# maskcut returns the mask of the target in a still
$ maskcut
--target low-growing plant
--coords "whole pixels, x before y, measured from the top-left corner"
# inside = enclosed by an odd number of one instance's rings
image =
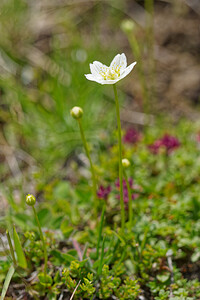
[[[86,75],[88,79],[103,84],[113,84],[117,116],[117,132],[112,133],[102,148],[93,150],[86,141],[85,129],[81,122],[83,111],[80,107],[73,107],[71,114],[78,122],[83,143],[89,164],[85,158],[77,163],[74,158],[70,166],[72,178],[52,179],[45,187],[43,192],[38,186],[37,200],[31,193],[27,195],[26,202],[32,209],[26,210],[24,206],[18,207],[11,201],[11,208],[6,218],[7,238],[2,234],[3,249],[0,254],[5,258],[0,261],[0,280],[2,284],[1,300],[13,294],[14,285],[20,286],[14,293],[14,297],[41,299],[144,299],[192,299],[197,300],[200,296],[200,285],[198,275],[199,267],[200,231],[198,198],[199,190],[199,173],[200,169],[198,141],[193,140],[188,145],[187,140],[193,134],[194,126],[185,133],[180,123],[175,133],[166,133],[160,128],[146,128],[142,134],[133,129],[121,131],[118,97],[115,84],[132,70],[134,63],[127,68],[125,54],[116,55],[109,68],[96,61],[90,66],[92,74]],[[118,145],[114,142],[118,134]],[[90,175],[92,180],[92,190],[90,186]]]

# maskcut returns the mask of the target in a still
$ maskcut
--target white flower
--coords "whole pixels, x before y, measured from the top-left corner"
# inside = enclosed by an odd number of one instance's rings
[[[120,54],[117,54],[112,61],[109,67],[105,65],[104,66],[101,62],[95,61],[91,64],[90,65],[91,74],[87,74],[85,75],[88,80],[94,81],[101,84],[114,84],[125,77],[126,76],[131,72],[136,63],[136,62],[133,63],[127,67],[127,62],[126,57],[124,53]]]

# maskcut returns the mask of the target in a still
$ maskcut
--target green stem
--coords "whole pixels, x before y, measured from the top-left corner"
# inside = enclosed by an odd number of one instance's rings
[[[41,227],[36,211],[34,206],[32,206],[32,207],[34,214],[38,227],[40,235],[40,239],[41,239],[43,244],[44,258],[44,273],[45,281],[46,283],[47,267],[47,251],[44,237]]]
[[[122,232],[124,232],[125,220],[125,212],[123,196],[123,177],[122,158],[122,148],[121,131],[120,112],[119,107],[119,103],[116,86],[114,83],[113,87],[115,96],[116,110],[117,117],[118,133],[119,154],[119,174],[120,192],[120,196],[121,214],[121,226]]]
[[[80,118],[79,120],[78,118],[78,122],[80,130],[81,136],[85,150],[87,156],[89,160],[92,175],[93,189],[93,194],[95,210],[95,217],[97,218],[98,213],[98,209],[97,194],[97,185],[95,173],[93,165],[90,154],[86,139],[84,133]]]
[[[130,185],[128,181],[128,179],[125,169],[124,171],[124,175],[128,191],[128,206],[129,216],[129,220],[130,228],[132,228],[133,213],[132,208],[132,197]]]

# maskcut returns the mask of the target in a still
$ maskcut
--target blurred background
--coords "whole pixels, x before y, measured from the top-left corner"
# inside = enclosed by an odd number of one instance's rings
[[[90,73],[89,63],[97,60],[109,65],[114,56],[119,53],[125,53],[129,64],[136,60],[138,63],[132,73],[118,84],[121,107],[121,114],[123,129],[131,125],[142,131],[146,123],[151,127],[158,117],[166,124],[177,124],[183,117],[192,121],[199,120],[200,64],[200,34],[200,2],[196,0],[166,0],[158,1],[148,0],[144,1],[124,0],[28,0],[0,0],[0,7],[0,172],[0,193],[1,209],[6,208],[8,201],[13,205],[15,199],[19,199],[29,192],[39,194],[44,188],[46,183],[56,178],[61,179],[69,178],[68,165],[71,158],[76,154],[77,148],[82,146],[76,122],[70,116],[69,111],[76,104],[84,109],[83,123],[87,138],[98,150],[107,134],[115,128],[115,111],[112,86],[102,86],[96,83],[87,81],[83,74]]]

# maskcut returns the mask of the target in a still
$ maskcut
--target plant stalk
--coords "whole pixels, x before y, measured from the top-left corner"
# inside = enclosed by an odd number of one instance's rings
[[[132,197],[131,190],[127,175],[125,169],[124,171],[124,175],[128,191],[128,206],[129,220],[130,230],[132,227],[133,216],[132,205]]]
[[[116,86],[115,83],[113,86],[115,98],[116,110],[117,119],[118,131],[118,136],[119,154],[119,174],[120,192],[120,197],[121,215],[121,225],[122,233],[124,232],[125,220],[125,212],[123,196],[123,176],[122,157],[122,148],[121,129],[121,125],[120,116],[119,103]]]

